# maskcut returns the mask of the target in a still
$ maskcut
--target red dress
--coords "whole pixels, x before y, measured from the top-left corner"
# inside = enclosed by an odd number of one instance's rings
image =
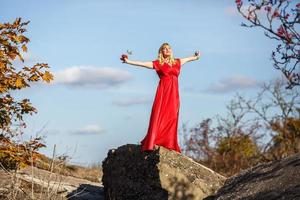
[[[174,63],[172,67],[168,64],[164,63],[160,65],[158,60],[152,61],[153,67],[156,71],[160,79],[159,83],[157,87],[156,93],[153,104],[149,124],[147,134],[141,142],[141,147],[142,151],[149,150],[153,150],[154,145],[162,146],[180,153],[181,151],[178,142],[177,133],[178,123],[179,109],[180,105],[178,83],[178,77],[180,73],[181,66],[180,59],[175,59],[177,63]]]

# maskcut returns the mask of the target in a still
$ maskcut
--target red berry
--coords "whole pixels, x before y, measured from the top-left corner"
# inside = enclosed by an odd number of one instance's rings
[[[275,17],[279,17],[280,15],[280,14],[277,9],[274,11],[274,12],[272,17],[275,18]]]
[[[265,9],[268,13],[269,12],[271,11],[271,7],[270,6],[266,6]]]
[[[121,61],[125,62],[125,58],[128,59],[128,56],[124,54],[122,54],[120,60],[123,60]]]
[[[288,14],[286,14],[285,19],[287,20],[290,15]]]
[[[238,7],[241,7],[242,3],[242,0],[237,0],[235,1]]]

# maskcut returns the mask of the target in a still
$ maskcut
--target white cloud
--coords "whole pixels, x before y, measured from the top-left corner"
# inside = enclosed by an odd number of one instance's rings
[[[130,99],[126,100],[122,100],[114,101],[113,104],[119,106],[125,107],[135,105],[143,104],[147,104],[152,102],[152,100],[148,99]]]
[[[80,129],[73,131],[71,131],[71,133],[76,134],[82,135],[91,134],[102,134],[102,133],[106,131],[103,128],[96,124],[90,124],[92,125],[88,125]]]
[[[53,72],[54,78],[53,84],[61,84],[74,87],[88,87],[92,88],[103,89],[119,85],[128,81],[132,78],[132,75],[128,72],[124,70],[110,67],[104,67],[84,66],[74,66],[58,72]]]
[[[229,78],[226,78],[222,80],[217,83],[213,84],[210,86],[204,91],[208,92],[217,93],[222,93],[234,91],[240,89],[244,89],[253,88],[258,86],[260,82],[259,82],[256,80],[241,75],[237,75]]]

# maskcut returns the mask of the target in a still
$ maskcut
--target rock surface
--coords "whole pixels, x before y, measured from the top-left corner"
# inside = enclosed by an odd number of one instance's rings
[[[185,156],[184,156],[174,151],[156,145],[154,150],[149,152],[141,152],[141,145],[128,144],[119,147],[119,148],[109,150],[107,157],[103,161],[102,165],[103,171],[102,181],[104,188],[105,199],[118,200],[151,200],[156,199],[162,200],[173,199],[171,200],[182,199],[187,200],[202,199],[207,196],[212,194],[223,185],[226,178]]]
[[[240,173],[227,179],[223,187],[218,190],[217,194],[209,197],[205,198],[205,200],[263,200],[277,200],[281,199],[288,200],[300,200],[300,155],[299,153],[281,160],[271,162],[262,164],[246,170]]]

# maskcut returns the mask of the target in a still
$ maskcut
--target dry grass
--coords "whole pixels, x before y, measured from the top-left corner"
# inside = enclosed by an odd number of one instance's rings
[[[85,179],[94,182],[101,182],[102,173],[102,169],[101,165],[93,164],[95,165],[93,165],[86,167],[79,166],[75,165],[66,165],[65,167],[68,176],[73,176],[73,177]]]
[[[27,200],[31,199],[44,200],[58,200],[67,199],[61,193],[61,188],[60,186],[62,178],[61,174],[57,174],[52,171],[55,166],[53,161],[50,165],[50,169],[49,173],[42,176],[38,176],[35,172],[35,167],[32,165],[27,168],[29,172],[30,176],[26,176],[22,175],[22,170],[17,169],[13,170],[9,170],[5,169],[1,164],[0,172],[1,176],[0,189],[1,187],[0,195],[1,199],[12,200],[22,199]],[[55,177],[55,184],[52,183],[53,177]]]
[[[54,147],[52,159],[45,156],[43,156],[37,160],[36,164],[28,167],[26,169],[9,171],[4,168],[0,166],[0,199],[13,200],[17,199],[21,199],[28,200],[26,199],[49,200],[57,200],[66,199],[66,189],[62,186],[65,176],[69,176],[82,179],[85,179],[89,181],[100,183],[102,175],[101,164],[93,164],[87,167],[80,166],[76,165],[68,164],[68,157],[64,156],[56,156]]]
[[[45,156],[43,156],[43,158],[37,162],[36,166],[37,168],[49,171],[52,162],[55,162],[56,164],[53,170],[54,173],[59,173],[66,176],[72,176],[78,178],[85,179],[94,182],[99,182],[101,181],[102,173],[102,169],[101,164],[98,163],[92,164],[86,167],[81,166],[72,164],[67,163],[69,162],[59,160],[51,161],[53,160]]]

